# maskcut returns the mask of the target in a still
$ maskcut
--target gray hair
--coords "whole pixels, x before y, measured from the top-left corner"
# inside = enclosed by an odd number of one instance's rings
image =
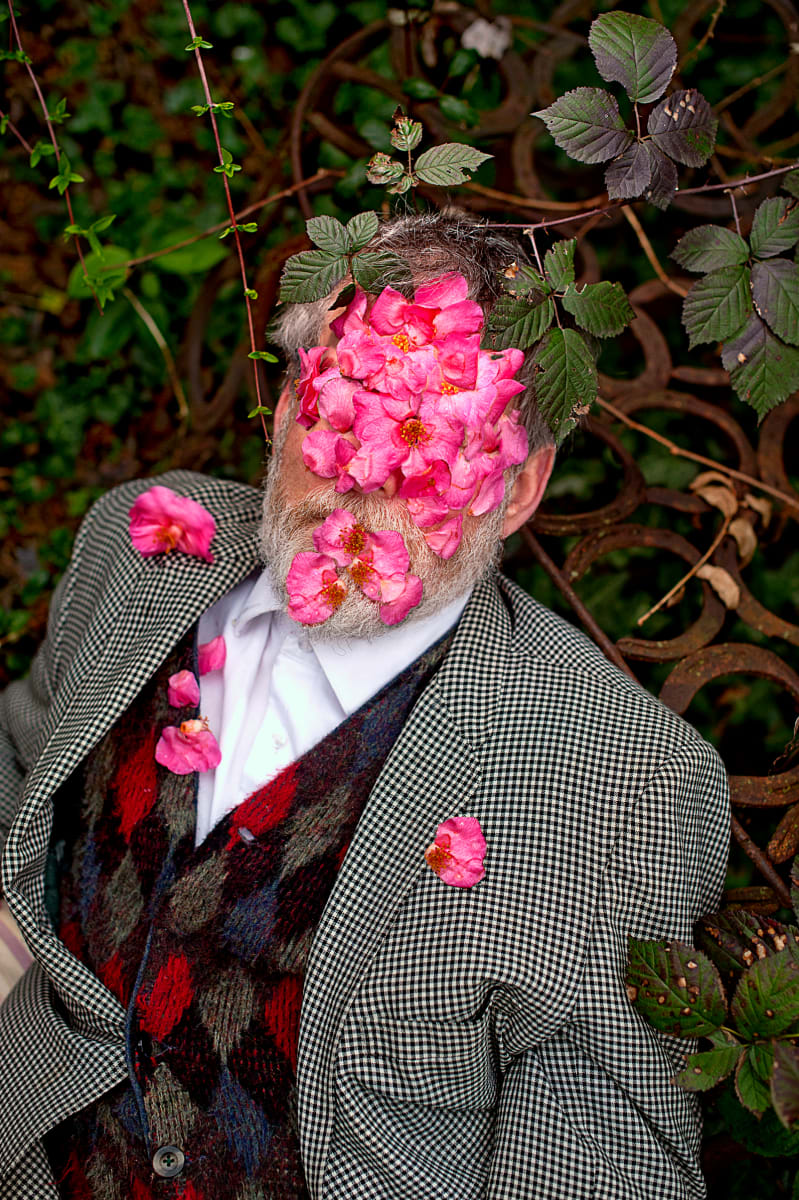
[[[389,250],[401,256],[409,266],[415,287],[448,273],[457,272],[467,280],[470,298],[480,304],[486,316],[503,293],[499,279],[500,273],[514,262],[521,265],[530,261],[522,243],[489,229],[468,214],[436,211],[390,219],[382,223],[369,248]],[[308,304],[287,304],[278,312],[269,336],[287,355],[290,373],[299,373],[298,348],[306,349],[319,344],[323,323],[331,305],[329,297]],[[527,433],[531,452],[554,443],[554,437],[535,403],[533,349],[525,352],[525,360],[517,376],[526,389],[514,399]],[[372,289],[376,294],[385,285],[379,281]]]

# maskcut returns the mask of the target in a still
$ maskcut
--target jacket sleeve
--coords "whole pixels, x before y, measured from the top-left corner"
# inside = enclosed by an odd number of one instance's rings
[[[523,1029],[516,1030],[516,1054],[511,1043],[499,1101],[487,1200],[516,1200],[544,1196],[553,1200],[696,1200],[706,1195],[698,1161],[701,1126],[696,1098],[670,1082],[693,1043],[659,1034],[638,1015],[627,998],[624,982],[628,936],[647,938],[673,937],[690,943],[694,920],[717,905],[724,877],[729,838],[729,808],[726,775],[716,753],[697,738],[660,768],[639,800],[607,866],[592,930],[553,930],[553,937],[589,937],[580,987],[566,1021],[546,1043],[524,1047]]]

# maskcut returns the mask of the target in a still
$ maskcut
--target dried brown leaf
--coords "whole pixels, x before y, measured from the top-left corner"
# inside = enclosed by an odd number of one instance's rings
[[[698,578],[706,580],[722,600],[728,609],[736,609],[740,601],[740,588],[727,570],[709,564],[705,564],[695,572]]]
[[[721,510],[726,517],[733,517],[738,508],[738,502],[735,492],[727,486],[719,486],[711,484],[696,488],[692,483],[692,490],[709,504]]]
[[[711,484],[719,484],[727,488],[730,488],[730,482],[728,477],[717,471],[711,470],[699,473],[689,485],[691,490],[693,491]]]
[[[772,513],[772,503],[764,497],[754,495],[751,493],[746,493],[743,503],[748,507],[758,513],[762,519],[764,528],[768,526]]]
[[[738,555],[741,565],[744,566],[750,562],[757,548],[757,539],[750,521],[743,517],[738,517],[730,523],[729,532],[736,540],[738,551]]]

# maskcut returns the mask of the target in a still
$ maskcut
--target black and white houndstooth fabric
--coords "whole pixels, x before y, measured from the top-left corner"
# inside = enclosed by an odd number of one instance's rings
[[[623,985],[627,936],[689,938],[694,918],[715,905],[724,876],[729,824],[726,778],[719,759],[692,729],[614,669],[589,641],[507,581],[478,587],[465,612],[447,660],[416,706],[370,797],[314,940],[304,994],[298,1070],[303,1158],[314,1200],[696,1200],[705,1194],[697,1163],[699,1127],[695,1100],[669,1083],[686,1045],[657,1035],[631,1009]],[[1,883],[36,961],[0,1009],[0,1197],[4,1200],[44,1200],[57,1194],[39,1140],[44,1132],[124,1078],[123,1012],[117,1001],[55,938],[43,906],[43,873],[56,791],[204,609],[254,568],[260,498],[251,488],[175,471],[160,481],[204,504],[217,518],[213,565],[181,555],[144,559],[129,546],[126,521],[131,503],[153,480],[124,485],[97,503],[80,529],[73,562],[54,601],[49,634],[28,682],[14,685],[0,698],[0,830],[7,831]],[[440,822],[455,814],[478,817],[487,842],[486,878],[471,890],[448,887],[425,864],[423,853]]]

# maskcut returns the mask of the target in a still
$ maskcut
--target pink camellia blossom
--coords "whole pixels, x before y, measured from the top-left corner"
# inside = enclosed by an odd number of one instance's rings
[[[483,861],[486,851],[486,843],[478,819],[466,816],[456,816],[446,820],[438,826],[434,841],[425,851],[425,860],[437,876],[448,885],[461,888],[472,887],[485,877]]]
[[[300,374],[294,385],[297,398],[299,402],[299,413],[296,420],[306,428],[310,428],[319,418],[317,403],[317,389],[315,385],[320,374],[334,357],[328,347],[318,346],[306,352],[302,347],[298,350],[301,366]]]
[[[288,613],[296,622],[309,625],[319,624],[327,620],[346,598],[347,592],[346,585],[340,582],[334,559],[328,555],[311,552],[299,552],[293,559],[286,578],[286,584],[289,596]]]
[[[209,548],[216,529],[214,518],[202,505],[190,498],[180,496],[164,485],[154,485],[137,498],[130,510],[130,536],[135,549],[145,556],[176,550],[202,558],[211,564],[214,560]]]
[[[423,588],[421,579],[417,575],[409,574],[405,576],[380,580],[380,591],[381,601],[379,611],[380,618],[383,623],[390,626],[397,624],[406,617],[410,609],[418,605],[422,598]]]
[[[321,478],[336,478],[335,490],[340,493],[347,491],[352,487],[355,481],[348,468],[356,452],[356,447],[334,430],[313,430],[307,434],[302,443],[301,452],[305,466]]]
[[[200,691],[198,682],[194,674],[188,670],[182,670],[168,677],[168,703],[175,707],[195,706],[199,703]]]
[[[221,760],[221,752],[215,736],[210,730],[206,718],[186,720],[179,726],[168,726],[164,728],[155,749],[155,760],[174,774],[185,775],[196,771],[203,772],[215,768]]]
[[[434,530],[427,530],[424,534],[425,541],[433,553],[446,560],[452,557],[459,546],[462,538],[462,515],[458,513]]]
[[[226,661],[226,643],[222,634],[198,646],[198,669],[201,677],[211,671],[223,669]]]

